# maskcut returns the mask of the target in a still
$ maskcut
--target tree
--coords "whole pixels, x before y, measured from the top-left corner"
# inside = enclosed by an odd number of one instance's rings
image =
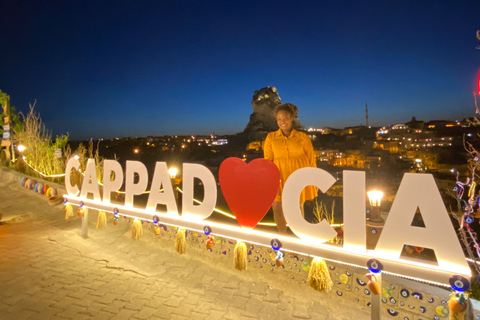
[[[0,103],[2,106],[3,111],[0,116],[0,126],[2,127],[0,130],[0,134],[3,134],[4,131],[3,128],[5,125],[5,118],[7,117],[9,118],[10,132],[12,137],[17,133],[23,130],[23,124],[17,112],[16,113],[16,108],[10,105],[10,96],[4,92],[0,91]],[[15,161],[14,144],[11,138],[12,143],[10,145],[11,151],[9,151],[7,146],[2,152],[5,154],[3,154],[5,162],[8,162],[10,159],[10,153],[13,157],[13,161]]]

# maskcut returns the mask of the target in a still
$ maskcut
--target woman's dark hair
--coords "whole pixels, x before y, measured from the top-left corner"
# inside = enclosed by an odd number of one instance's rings
[[[298,107],[290,103],[285,103],[275,107],[274,112],[275,117],[277,116],[278,112],[283,111],[285,111],[289,113],[294,119],[297,118],[298,114]]]

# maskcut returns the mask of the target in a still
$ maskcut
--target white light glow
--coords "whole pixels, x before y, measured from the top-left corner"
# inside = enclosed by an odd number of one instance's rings
[[[381,201],[383,196],[383,192],[381,191],[369,191],[367,193],[370,203],[370,205],[374,207],[378,207],[381,205]]]
[[[172,168],[174,167],[168,169],[168,171],[169,175],[171,179],[175,179],[176,176],[178,172],[178,169],[176,168]]]

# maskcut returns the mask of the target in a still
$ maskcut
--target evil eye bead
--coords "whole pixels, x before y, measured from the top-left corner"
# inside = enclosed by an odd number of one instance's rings
[[[64,204],[67,204],[68,203],[68,199],[66,198],[64,198],[63,201]]]
[[[282,248],[282,244],[281,244],[280,240],[276,239],[272,239],[271,242],[271,246],[273,250],[277,251],[281,249]]]
[[[208,236],[209,235],[211,234],[212,230],[212,228],[210,226],[206,225],[203,227],[204,234]]]
[[[423,295],[421,293],[417,292],[413,292],[412,295],[414,297],[420,300],[423,300]]]
[[[152,219],[153,223],[156,224],[159,222],[159,217],[156,215],[154,215]]]
[[[367,283],[363,281],[358,278],[356,280],[358,285],[359,284],[361,286],[366,286]]]
[[[468,225],[474,222],[474,218],[471,215],[467,214],[468,215],[464,215],[464,223]]]
[[[408,298],[410,295],[409,291],[407,289],[404,289],[400,290],[400,295],[404,298]]]
[[[399,313],[396,311],[391,309],[387,309],[388,314],[392,316],[397,316]]]
[[[469,280],[459,275],[455,275],[451,277],[450,276],[449,283],[454,291],[461,292],[467,291],[470,289],[470,285]]]
[[[116,216],[119,212],[118,208],[114,208],[113,211],[113,212]]]
[[[371,259],[367,262],[367,266],[370,271],[370,272],[375,273],[379,273],[383,270],[383,266],[381,262],[376,259]]]
[[[82,208],[84,204],[83,200],[82,202],[81,200],[79,203],[80,208]]]

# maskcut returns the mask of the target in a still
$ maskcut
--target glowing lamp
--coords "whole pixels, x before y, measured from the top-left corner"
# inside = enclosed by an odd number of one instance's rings
[[[18,151],[21,152],[22,152],[27,148],[23,145],[19,145],[18,147]]]
[[[379,207],[381,204],[381,200],[383,196],[383,192],[379,191],[369,191],[367,193],[371,207]]]
[[[178,174],[178,169],[176,168],[171,168],[167,170],[169,171],[168,172],[171,179],[175,179],[177,172]]]

